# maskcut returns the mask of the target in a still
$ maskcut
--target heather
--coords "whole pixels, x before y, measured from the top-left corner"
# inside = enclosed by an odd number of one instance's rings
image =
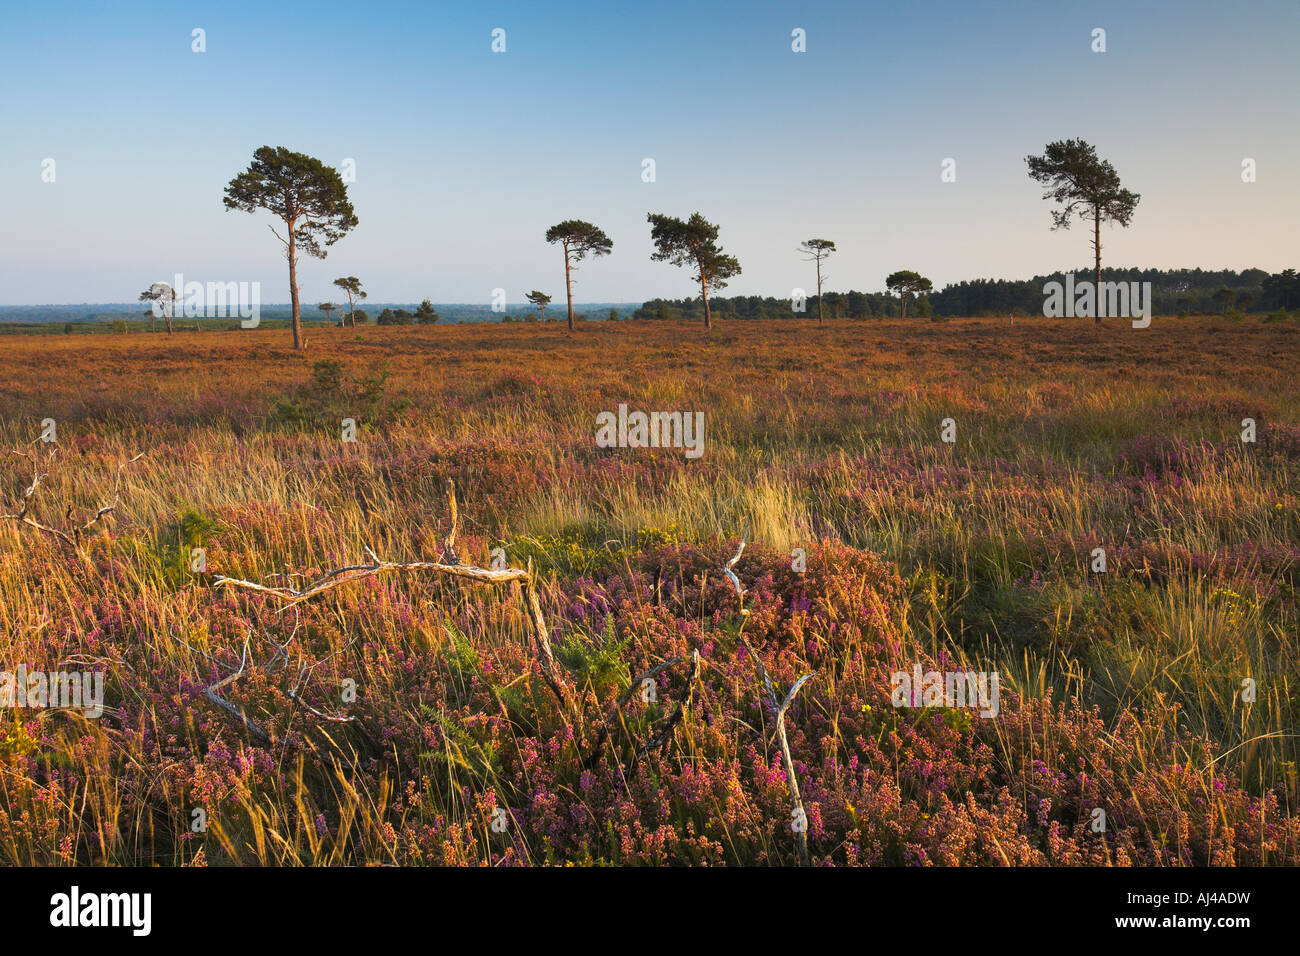
[[[84,560],[52,534],[0,521],[1,665],[105,670],[108,709],[95,721],[69,711],[6,709],[0,729],[0,858],[10,863],[181,864],[795,864],[790,793],[773,723],[745,638],[783,695],[803,673],[815,673],[784,715],[814,865],[1246,865],[1300,862],[1296,758],[1300,428],[1295,324],[1157,319],[1150,330],[1030,320],[723,323],[711,333],[673,323],[583,323],[572,337],[545,324],[315,330],[304,359],[270,332],[10,339],[0,344],[0,448],[35,450],[42,418],[58,421],[59,444],[30,507],[50,526],[96,510],[125,460],[118,508],[86,537]],[[436,558],[449,527],[447,480],[458,489],[461,559],[486,567],[494,548],[534,571],[567,697],[562,703],[544,682],[518,586],[474,585],[417,573],[374,576],[300,604],[213,585],[216,573],[274,584],[305,581],[374,553],[394,562]],[[890,672],[923,667],[995,669],[1002,675],[1001,713],[891,706]],[[595,447],[594,416],[618,406],[705,411],[705,453]],[[202,693],[244,662],[248,670],[225,695],[271,735],[260,741]],[[0,511],[14,512],[32,476],[25,458],[1,462]],[[746,617],[723,565],[748,541],[734,570],[746,589]],[[647,701],[632,680],[668,661]],[[357,420],[358,442],[339,441],[340,419]],[[1244,417],[1259,423],[1257,443],[1239,440]],[[943,418],[957,422],[956,443],[938,440]],[[190,570],[191,549],[205,549],[208,572]],[[1106,573],[1089,568],[1095,547],[1107,549]],[[806,572],[791,568],[794,548],[807,552]]]

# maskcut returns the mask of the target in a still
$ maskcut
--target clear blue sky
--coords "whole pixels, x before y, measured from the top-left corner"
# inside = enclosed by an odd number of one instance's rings
[[[794,247],[810,236],[836,240],[828,289],[878,290],[891,270],[914,268],[941,285],[969,277],[1023,277],[1090,261],[1087,229],[1050,232],[1050,205],[1026,174],[1023,157],[1057,138],[1081,137],[1095,144],[1142,200],[1130,229],[1104,233],[1106,264],[1280,269],[1296,265],[1300,236],[1300,7],[1296,0],[1124,2],[929,2],[363,3],[121,3],[6,4],[0,24],[0,304],[122,301],[178,271],[201,281],[261,281],[264,303],[288,301],[286,270],[267,215],[225,212],[221,191],[261,144],[283,145],[337,164],[355,158],[358,181],[350,189],[361,225],[320,260],[305,259],[299,275],[305,301],[333,298],[332,278],[355,273],[379,301],[487,302],[497,286],[515,303],[532,287],[563,297],[561,255],[542,240],[546,227],[567,217],[593,220],[612,236],[615,252],[578,273],[578,301],[628,301],[693,294],[686,271],[651,261],[646,212],[701,213],[722,225],[721,242],[744,266],[725,294],[787,294],[813,280]],[[1257,160],[1258,182],[1241,183],[1242,157]],[[1090,51],[1092,28],[1107,30],[1107,53]],[[939,181],[944,157],[957,159],[957,182]],[[507,52],[491,53],[491,30],[505,28]],[[191,53],[191,30],[205,29],[207,53]],[[657,182],[641,182],[642,158],[656,159]],[[791,30],[806,30],[807,53],[791,52]],[[56,182],[41,182],[42,159],[56,161]]]

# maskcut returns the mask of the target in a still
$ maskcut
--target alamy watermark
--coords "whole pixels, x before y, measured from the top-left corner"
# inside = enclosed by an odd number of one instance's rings
[[[104,675],[103,671],[85,672],[47,672],[39,670],[29,670],[21,663],[15,672],[0,670],[0,707],[40,709],[49,708],[73,709],[82,711],[85,717],[93,719],[102,715],[104,700]]]
[[[50,897],[51,910],[49,920],[51,927],[62,928],[95,927],[106,928],[118,927],[131,929],[134,936],[139,937],[151,935],[151,894],[147,892],[118,893],[81,891],[78,885],[72,885],[68,893],[57,893]]]
[[[1045,297],[1043,315],[1050,318],[1070,317],[1097,318],[1115,317],[1132,319],[1132,328],[1145,328],[1150,325],[1152,313],[1152,282],[1103,282],[1098,286],[1090,280],[1075,282],[1074,275],[1066,273],[1065,282],[1049,281],[1042,286]]]
[[[704,415],[702,411],[691,412],[629,411],[627,404],[619,403],[617,411],[601,411],[596,416],[596,446],[602,448],[684,448],[686,458],[700,458],[704,449]]]
[[[997,718],[999,711],[999,673],[995,671],[928,671],[923,673],[920,664],[915,664],[911,673],[898,670],[891,675],[891,702],[895,708],[938,707],[961,708],[978,707],[981,718]]]
[[[177,273],[171,286],[172,295],[159,295],[152,300],[151,307],[155,318],[166,318],[170,309],[172,316],[219,318],[241,318],[241,328],[250,329],[257,328],[260,322],[260,282],[209,282],[185,281],[183,274]],[[168,283],[155,283],[151,288],[167,287]]]

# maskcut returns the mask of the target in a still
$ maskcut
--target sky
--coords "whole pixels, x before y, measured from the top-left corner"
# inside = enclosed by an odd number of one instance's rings
[[[593,221],[613,238],[614,252],[576,273],[575,301],[634,301],[696,294],[687,270],[652,261],[647,212],[704,213],[744,270],[722,294],[786,296],[815,282],[796,248],[804,238],[831,238],[839,249],[826,265],[827,289],[878,291],[891,271],[912,268],[942,285],[980,277],[1023,278],[1091,262],[1088,226],[1052,232],[1050,203],[1026,173],[1025,157],[1057,139],[1085,138],[1141,198],[1130,228],[1103,231],[1103,266],[1283,269],[1297,265],[1300,231],[1300,7],[1298,0],[1066,2],[864,2],[638,2],[414,3],[354,2],[118,3],[6,4],[0,21],[0,305],[129,301],[156,280],[260,281],[263,303],[288,302],[287,269],[268,214],[225,211],[222,191],[261,145],[283,146],[356,171],[348,190],[361,224],[320,259],[303,258],[298,271],[304,301],[338,300],[333,278],[356,274],[376,301],[483,302],[501,287],[512,304],[533,288],[564,300],[562,254],[543,240],[547,227],[570,217]],[[944,159],[955,159],[955,182],[941,181]],[[1255,160],[1256,181],[1241,181],[1245,158]],[[1105,29],[1106,52],[1093,52],[1095,28]],[[505,30],[505,52],[492,52],[495,29]],[[205,53],[193,51],[195,29],[204,30]],[[806,51],[793,51],[795,29],[804,31]],[[654,160],[654,182],[642,178],[646,158]]]

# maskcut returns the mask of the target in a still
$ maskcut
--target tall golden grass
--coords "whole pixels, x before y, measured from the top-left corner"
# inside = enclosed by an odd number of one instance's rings
[[[1028,759],[1061,760],[1060,729],[1028,703],[1047,699],[1099,717],[1141,803],[1157,780],[1213,817],[1220,786],[1273,806],[1275,833],[1233,860],[1297,859],[1297,566],[1300,549],[1300,331],[1294,324],[1157,319],[1149,330],[1049,321],[732,322],[712,331],[658,323],[583,323],[573,336],[552,324],[310,330],[304,357],[277,331],[0,338],[0,448],[32,450],[47,471],[31,512],[53,526],[96,510],[128,458],[118,507],[86,544],[86,562],[48,534],[13,521],[0,522],[0,665],[106,670],[111,710],[97,722],[65,711],[0,714],[0,857],[14,863],[789,862],[778,792],[740,774],[762,826],[744,823],[722,795],[660,817],[680,834],[667,850],[639,831],[600,846],[558,830],[548,843],[527,753],[561,740],[569,763],[537,771],[572,815],[585,812],[575,760],[608,702],[678,639],[735,647],[720,565],[742,533],[765,550],[750,569],[788,599],[802,586],[781,577],[792,551],[874,554],[898,583],[889,639],[915,656],[997,667],[1020,715],[988,729],[999,781],[1021,780],[1014,811],[973,795],[1019,841],[949,861],[1028,862],[1047,852],[1035,827]],[[583,709],[576,718],[535,692],[524,619],[514,594],[411,579],[362,584],[297,610],[214,590],[187,566],[191,548],[205,547],[210,570],[247,579],[293,581],[376,554],[397,561],[438,555],[448,477],[460,488],[466,561],[486,564],[494,546],[549,576],[547,608]],[[661,636],[662,621],[621,607],[590,628],[578,611],[616,577],[634,583],[655,555],[693,548],[718,557],[711,583],[681,578],[676,616],[695,638]],[[623,402],[634,408],[705,412],[705,454],[695,462],[672,450],[595,448],[594,416]],[[869,859],[844,833],[876,846],[883,862],[910,862],[924,838],[880,835],[923,825],[940,807],[884,768],[907,799],[869,824],[864,806],[812,851],[828,863]],[[1234,840],[1208,825],[1184,856],[1156,813],[1124,823],[1133,847],[1060,854],[1060,861],[1220,862]],[[237,666],[249,625],[259,666],[273,658],[268,642],[294,642],[294,669],[253,669],[231,695],[275,728],[277,747],[259,748],[195,692]],[[656,769],[743,765],[769,736],[696,718],[686,719]],[[848,708],[879,699],[878,678],[821,660],[824,679],[807,707],[838,728]],[[284,696],[301,659],[320,710],[343,711],[335,686],[355,678],[368,736],[312,717]],[[807,585],[824,624],[854,618],[853,580],[828,571]],[[764,720],[746,668],[718,666],[705,677],[750,720]],[[13,512],[32,477],[26,459],[9,456],[1,471],[0,512]],[[816,656],[784,630],[765,647],[792,674]],[[810,776],[829,775],[816,735],[807,727],[796,754]],[[664,713],[638,704],[627,718],[625,749]],[[834,660],[881,654],[865,630],[831,651]],[[837,766],[861,745],[839,728],[824,735]],[[504,837],[491,828],[490,799],[520,815]],[[34,442],[44,418],[58,423],[58,448]],[[609,785],[653,804],[651,781]],[[1242,418],[1259,423],[1258,443],[1240,442]],[[357,420],[359,441],[340,441],[341,419]],[[1108,549],[1108,572],[1089,570],[1095,547]],[[939,441],[943,418],[957,422],[956,444]],[[208,830],[192,830],[194,809],[206,808]],[[1242,700],[1244,678],[1257,681],[1257,699]],[[1083,803],[1067,824],[1086,833]]]

